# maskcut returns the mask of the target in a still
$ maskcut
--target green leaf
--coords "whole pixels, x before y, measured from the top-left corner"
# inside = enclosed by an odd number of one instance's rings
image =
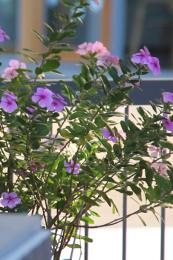
[[[162,201],[168,203],[173,204],[173,194],[169,194],[165,196],[162,198]]]
[[[102,75],[101,77],[103,81],[107,88],[111,90],[111,86],[109,82],[109,81],[105,75]]]
[[[41,68],[37,67],[35,69],[35,74],[37,75],[42,74],[43,70]]]
[[[140,201],[141,200],[142,201],[141,193],[141,189],[135,185],[133,184],[131,184],[130,187],[135,194],[136,194]]]
[[[161,189],[166,193],[168,193],[172,190],[172,186],[169,180],[168,180],[164,177],[159,175],[155,175],[154,177],[156,181],[156,182]]]
[[[85,112],[79,111],[80,112],[76,112],[70,115],[69,120],[72,120],[76,118],[87,118],[88,116]]]
[[[137,215],[145,227],[146,226],[147,226],[144,220],[138,215]]]
[[[77,235],[76,239],[77,238],[78,239],[82,239],[86,242],[93,242],[93,239],[90,238],[86,236]]]
[[[146,170],[145,168],[146,180],[147,184],[150,185],[151,185],[153,179],[154,173],[154,172],[153,168],[147,168]]]
[[[52,60],[47,60],[43,66],[43,72],[49,72],[56,69],[60,66],[60,62],[56,59],[50,59]]]
[[[108,72],[111,77],[113,78],[114,82],[118,83],[120,80],[119,76],[117,76],[119,75],[114,72],[115,71],[109,70],[109,72]]]
[[[94,224],[94,219],[93,221],[90,217],[86,216],[82,216],[84,217],[81,217],[81,221],[85,221],[83,222],[90,224]]]
[[[77,7],[75,5],[71,3],[66,1],[62,1],[62,3],[66,6],[73,7]]]
[[[32,31],[36,36],[39,40],[40,41],[47,47],[48,45],[41,35],[37,32],[38,31],[33,30]]]
[[[50,42],[52,42],[56,41],[59,35],[59,32],[54,32],[50,34],[49,38]]]
[[[120,145],[116,144],[114,144],[113,147],[114,152],[116,156],[119,156],[121,153],[121,149]]]
[[[37,61],[33,58],[29,56],[28,55],[18,51],[16,51],[16,52],[25,57],[32,61],[38,65]]]
[[[84,12],[78,11],[80,12],[78,12],[73,15],[73,18],[77,18],[83,15],[84,14],[86,13]]]
[[[98,190],[97,189],[97,193],[102,196],[105,201],[106,201],[109,206],[111,206],[112,199],[109,198],[105,192]]]
[[[54,31],[51,26],[44,22],[45,27],[47,28],[49,32],[54,32]]]
[[[163,141],[158,141],[158,142],[161,146],[163,148],[167,148],[172,151],[173,149],[173,143],[170,143],[172,142],[161,140]]]
[[[74,245],[74,248],[81,248],[81,245],[77,244],[73,245],[74,244],[68,244],[67,247],[72,248],[73,248]]]
[[[123,60],[119,59],[119,64],[121,68],[122,72],[126,74],[127,72],[131,72],[131,71],[124,62]]]
[[[86,203],[93,206],[100,206],[92,199],[91,199],[88,197],[84,195],[80,197],[81,200]]]

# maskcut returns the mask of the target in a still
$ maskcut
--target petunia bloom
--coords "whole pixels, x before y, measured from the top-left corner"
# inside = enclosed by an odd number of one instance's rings
[[[173,123],[168,119],[162,119],[162,121],[165,126],[165,127],[168,131],[172,131],[173,133]]]
[[[111,139],[112,142],[116,143],[118,141],[117,137],[112,135],[106,128],[105,128],[100,129],[102,130],[102,135],[107,139]]]
[[[10,39],[10,37],[1,29],[1,25],[0,28],[0,42],[3,42],[4,41],[4,37],[8,39],[9,41]]]
[[[148,61],[147,65],[150,70],[152,71],[155,76],[157,76],[161,74],[160,68],[159,59],[155,57],[148,57]]]
[[[46,88],[37,88],[37,92],[35,93],[34,94],[31,99],[32,99],[33,102],[38,102],[39,106],[43,108],[43,107],[47,107],[48,105],[52,103],[52,98],[53,92]]]
[[[52,96],[54,97],[51,104],[47,105],[48,110],[52,111],[56,110],[57,112],[61,112],[63,109],[66,104],[67,106],[67,102],[65,102],[63,98],[58,94],[56,95],[58,96]]]
[[[18,106],[14,100],[10,97],[4,97],[4,95],[1,99],[1,103],[0,104],[1,108],[5,109],[7,112],[11,113],[18,108]]]
[[[163,101],[166,103],[167,102],[169,102],[173,103],[173,93],[169,92],[164,92],[162,93],[163,97]]]
[[[81,168],[79,164],[74,164],[74,162],[72,159],[70,164],[69,164],[65,162],[64,163],[65,168],[66,166],[66,171],[69,173],[71,173],[73,170],[74,174],[78,174],[79,173],[79,169]]]
[[[1,199],[1,204],[5,207],[14,208],[16,205],[21,203],[21,199],[17,197],[18,195],[14,192],[9,193],[5,192],[4,191],[1,195],[1,197],[4,199]]]

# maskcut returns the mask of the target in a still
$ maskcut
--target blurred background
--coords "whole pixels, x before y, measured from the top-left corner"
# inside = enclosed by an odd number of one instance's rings
[[[131,55],[136,52],[145,45],[148,47],[152,55],[159,58],[162,70],[162,76],[171,77],[173,65],[173,0],[100,0],[99,7],[94,4],[92,0],[89,0],[93,12],[87,10],[86,14],[81,17],[85,25],[80,25],[77,31],[77,37],[70,39],[68,43],[76,50],[77,46],[85,41],[89,42],[101,41],[110,50],[112,54],[116,55],[123,59],[127,54]],[[0,56],[6,67],[10,58],[14,57],[15,50],[22,51],[22,48],[28,48],[40,52],[44,51],[44,47],[39,42],[36,37],[31,31],[32,28],[41,34],[48,35],[43,22],[44,21],[54,27],[53,22],[56,22],[56,18],[53,17],[53,8],[64,13],[64,7],[59,0],[0,0],[0,24],[3,30],[10,36],[11,40],[0,44],[0,46],[6,49],[7,55]],[[72,74],[79,70],[79,66],[74,66],[80,57],[74,53],[63,53],[63,63],[61,66],[62,72],[65,73],[66,77],[70,78]],[[29,61],[27,66],[33,66]],[[77,0],[70,0],[73,4]]]

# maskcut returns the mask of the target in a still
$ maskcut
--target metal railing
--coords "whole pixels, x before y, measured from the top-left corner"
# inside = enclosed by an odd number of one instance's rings
[[[137,88],[129,94],[129,97],[134,101],[134,105],[150,105],[149,101],[151,101],[155,103],[158,103],[156,99],[162,99],[162,93],[163,91],[168,92],[173,92],[173,78],[160,78],[152,79],[144,78],[142,81],[142,87],[143,91],[142,92],[138,89]],[[160,243],[160,260],[165,260],[165,216],[166,212],[165,208],[161,208],[161,217],[160,232],[161,236]],[[128,244],[127,237],[127,228],[128,228],[126,219],[122,223],[122,260],[126,260],[127,258],[126,254],[127,242]],[[51,85],[50,89],[55,93],[61,94],[61,92],[63,88],[59,82],[59,80],[49,79],[50,80],[44,80],[52,84]],[[123,216],[126,216],[127,212],[127,197],[124,193],[123,198],[123,213],[122,211]],[[75,83],[71,80],[63,80],[66,82],[70,85],[74,91],[77,91],[78,89]],[[84,260],[89,260],[88,257],[88,245],[89,244],[85,243],[84,248]],[[89,230],[88,225],[87,223],[85,230],[85,236],[89,236]],[[110,84],[114,84],[114,83],[110,81]],[[94,98],[92,102],[95,102]],[[0,83],[1,86],[3,84],[1,83]],[[64,99],[67,101],[65,97]]]

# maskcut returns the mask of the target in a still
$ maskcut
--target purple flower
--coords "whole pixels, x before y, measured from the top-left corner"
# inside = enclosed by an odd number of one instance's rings
[[[10,97],[4,97],[4,95],[1,99],[1,103],[0,104],[1,108],[5,109],[7,112],[11,113],[18,108],[18,107],[15,101]]]
[[[155,57],[148,57],[148,64],[147,62],[148,67],[153,73],[156,77],[157,76],[161,74],[160,68],[159,59]]]
[[[35,172],[37,171],[37,167],[42,168],[43,170],[44,166],[44,165],[40,163],[35,161],[32,161],[30,162],[32,171]]]
[[[112,142],[116,143],[118,140],[116,136],[111,135],[111,133],[105,128],[100,129],[102,130],[102,135],[107,139],[111,139]]]
[[[9,41],[10,39],[10,37],[1,29],[1,25],[0,28],[0,42],[3,42],[4,41],[4,37],[8,39]]]
[[[21,199],[16,197],[19,196],[14,192],[12,192],[8,194],[7,192],[3,192],[1,195],[2,198],[3,196],[3,199],[1,199],[1,204],[5,207],[14,208],[16,205],[21,203]]]
[[[169,102],[173,103],[173,93],[168,92],[164,92],[162,93],[163,97],[163,101],[165,102]]]
[[[24,179],[25,178],[30,174],[28,172],[24,171],[20,172],[18,171],[14,171],[15,174],[19,175],[23,175]]]
[[[150,55],[150,53],[147,47],[145,46],[144,45],[144,49],[140,49],[140,52],[132,55],[131,61],[136,63],[138,64],[145,65],[143,64],[148,64],[148,58]]]
[[[12,93],[8,91],[4,91],[3,94],[4,94],[11,98],[12,99],[17,99],[17,96],[16,96]]]
[[[32,113],[28,113],[28,115],[31,119],[33,116],[32,114],[35,110],[32,108],[27,107],[26,109]],[[40,116],[37,115],[33,118],[38,118]]]
[[[32,96],[32,101],[34,102],[38,102],[38,103],[40,107],[45,107],[52,103],[52,98],[53,92],[46,88],[37,88],[37,92],[33,94],[35,95]]]
[[[66,103],[63,98],[58,94],[56,95],[58,96],[52,96],[57,98],[53,98],[52,103],[48,105],[47,106],[48,110],[52,111],[56,110],[57,112],[61,112],[63,109],[65,104],[66,105],[67,105],[67,101]]]
[[[172,131],[173,133],[173,124],[170,120],[166,119],[162,119],[162,121],[165,126],[165,127],[168,131]]]
[[[69,164],[65,162],[64,163],[65,168],[66,166],[66,171],[69,173],[71,173],[73,170],[74,174],[78,174],[79,173],[79,169],[81,168],[79,164],[74,164],[74,162],[75,161],[71,160],[71,164]]]

